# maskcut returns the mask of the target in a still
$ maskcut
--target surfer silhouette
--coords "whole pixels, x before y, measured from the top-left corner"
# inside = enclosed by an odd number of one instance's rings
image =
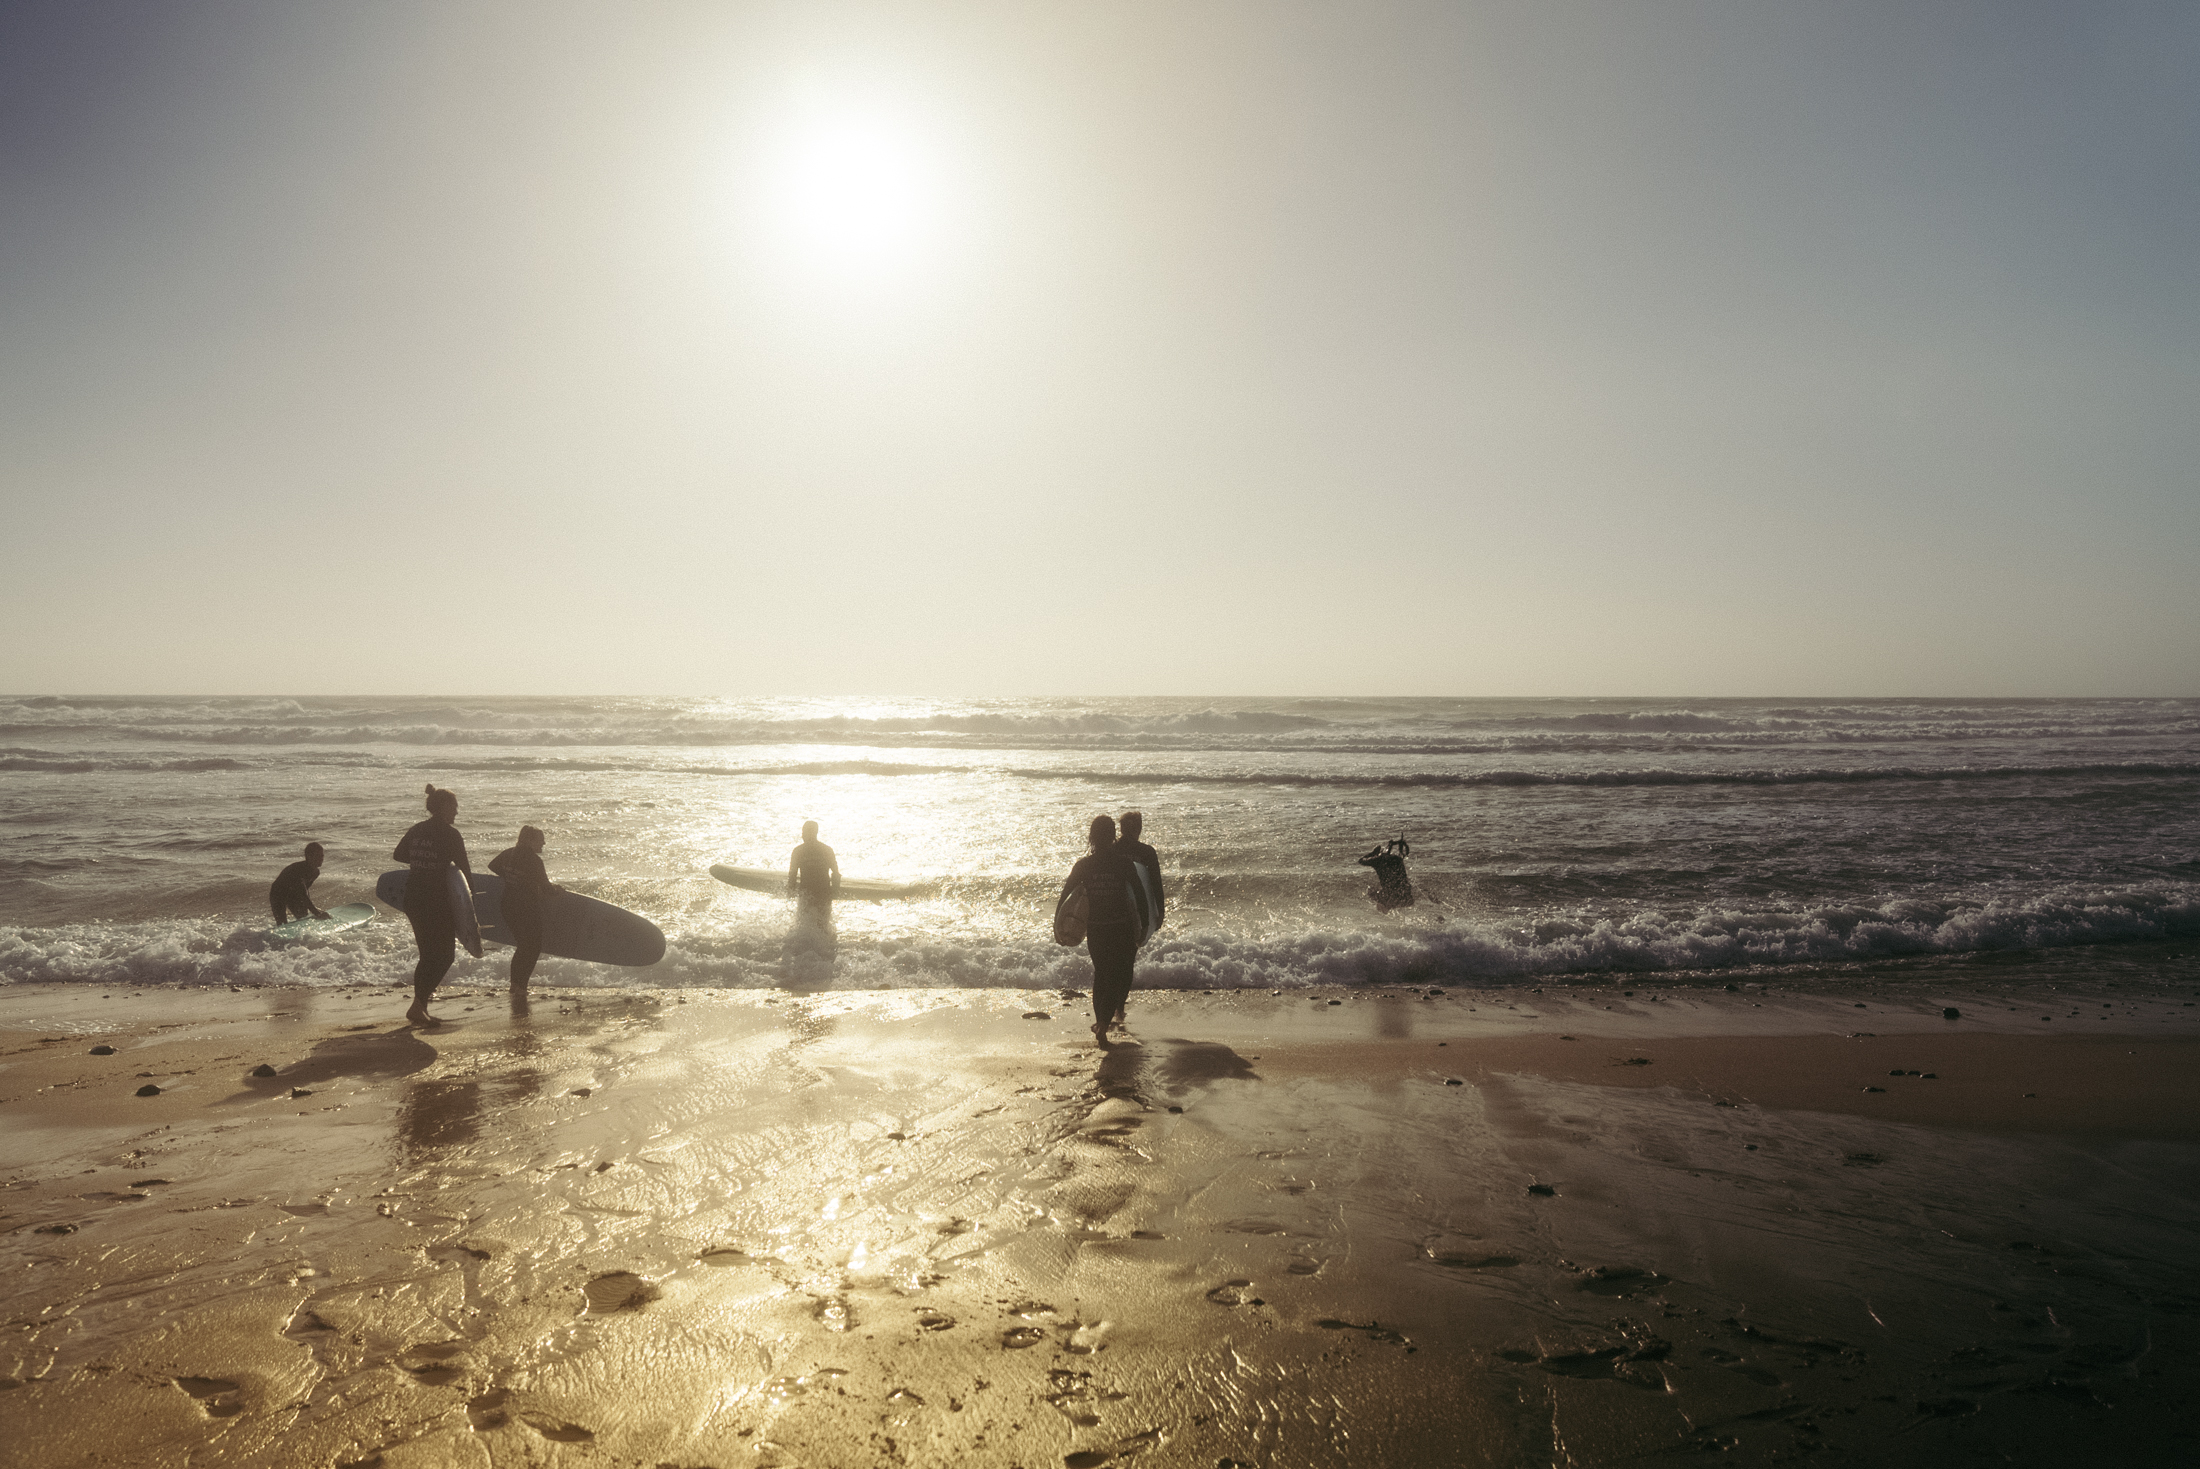
[[[788,891],[797,898],[798,913],[829,914],[832,900],[838,889],[841,876],[833,849],[817,840],[819,825],[815,820],[803,823],[801,843],[792,850],[788,872]]]
[[[1143,814],[1136,810],[1123,812],[1119,819],[1119,848],[1130,861],[1139,866],[1146,881],[1153,918],[1151,929],[1157,931],[1165,920],[1165,898],[1158,856],[1153,847],[1141,840]],[[1112,1018],[1119,1025],[1126,1020],[1126,1003],[1118,1006]]]
[[[320,874],[324,859],[324,847],[313,841],[304,847],[302,859],[283,868],[270,887],[268,897],[275,924],[280,925],[296,918],[326,919],[330,915],[311,902],[309,890]]]
[[[501,908],[504,924],[513,935],[515,947],[508,974],[516,993],[527,984],[541,953],[543,920],[555,885],[550,883],[540,854],[546,845],[546,835],[534,825],[522,825],[513,846],[498,854],[489,864],[490,871],[504,879]]]
[[[454,867],[472,876],[464,841],[455,824],[459,801],[454,792],[427,784],[426,791],[427,818],[408,829],[394,850],[392,859],[409,867],[404,903],[419,955],[414,974],[414,998],[405,1018],[414,1025],[436,1023],[427,1010],[428,1000],[456,958],[456,925],[445,874]]]
[[[1375,874],[1376,884],[1367,891],[1379,912],[1388,912],[1396,908],[1415,904],[1415,896],[1404,862],[1411,849],[1402,834],[1397,838],[1379,845],[1357,860],[1359,865],[1370,867]]]
[[[1131,883],[1141,881],[1118,838],[1114,817],[1104,814],[1094,817],[1088,831],[1089,853],[1076,862],[1062,887],[1064,897],[1081,886],[1087,897],[1086,948],[1094,966],[1093,1033],[1101,1049],[1110,1049],[1107,1033],[1109,1020],[1123,1010],[1133,981],[1134,963],[1140,937],[1136,917],[1131,908]]]

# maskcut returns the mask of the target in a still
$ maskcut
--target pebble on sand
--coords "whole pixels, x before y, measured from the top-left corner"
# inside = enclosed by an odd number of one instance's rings
[[[111,1055],[115,1054],[115,1047],[104,1045],[100,1045],[90,1049],[89,1054],[94,1055]]]
[[[137,1089],[135,1095],[139,1097],[148,1097],[160,1095],[162,1090],[158,1085],[150,1083]]]
[[[1961,1017],[1961,1012],[1959,1008],[1955,1007],[1945,1007],[1942,1012],[1944,1018],[1949,1019],[1957,1019]]]
[[[1868,1093],[1882,1093],[1886,1091],[1885,1087],[1875,1086],[1865,1086],[1862,1090]]]
[[[276,1070],[272,1065],[264,1063],[255,1067],[250,1074],[255,1077],[264,1078],[271,1078],[277,1074]]]
[[[1527,1194],[1546,1197],[1555,1196],[1555,1187],[1546,1184],[1536,1183],[1527,1186]]]

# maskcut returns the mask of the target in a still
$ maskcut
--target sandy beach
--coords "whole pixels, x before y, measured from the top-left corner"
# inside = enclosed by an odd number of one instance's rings
[[[1134,994],[1127,1042],[1096,1053],[1077,999],[1000,990],[797,993],[455,989],[441,1029],[401,1028],[399,991],[18,986],[0,994],[6,1316],[0,1370],[5,1465],[1003,1465],[1597,1465],[1722,1453],[1727,1463],[2166,1462],[2189,1455],[2200,1329],[2200,1013],[2177,986],[2020,987],[1410,989]]]

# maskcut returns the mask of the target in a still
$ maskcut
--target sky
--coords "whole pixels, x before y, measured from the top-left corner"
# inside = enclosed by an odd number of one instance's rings
[[[873,4],[644,0],[9,0],[0,23],[0,691],[19,693],[496,693],[1412,695],[2200,695],[2200,9],[2184,3],[1472,3],[1102,0]]]

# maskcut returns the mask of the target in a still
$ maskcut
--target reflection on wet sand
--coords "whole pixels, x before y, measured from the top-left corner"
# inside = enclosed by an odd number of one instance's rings
[[[1095,1055],[1017,995],[580,997],[546,991],[525,1023],[458,1026],[437,1036],[327,1035],[309,1059],[380,1082],[399,1148],[330,1148],[363,1129],[270,1107],[265,1130],[167,1134],[114,1185],[57,1166],[50,1189],[84,1237],[11,1235],[26,1258],[22,1367],[3,1363],[51,1461],[166,1462],[217,1449],[225,1464],[547,1462],[582,1451],[646,1463],[1078,1465],[1153,1464],[1609,1464],[1676,1456],[1933,1466],[1999,1456],[2078,1462],[2110,1441],[2133,1463],[2175,1443],[2178,1394],[2199,1354],[2183,1264],[2195,1250],[2190,1143],[2026,1139],[1718,1102],[1675,1085],[1627,1087],[1541,1072],[1481,1039],[1466,1005],[1417,1015],[1425,1041],[1384,1040],[1332,1011],[1147,1000],[1140,1020],[1176,1032]],[[223,1301],[192,1333],[104,1303],[129,1272],[162,1280],[180,1310]],[[119,1186],[140,1181],[195,1221],[185,1233]],[[169,1380],[223,1384],[218,1421]],[[151,1382],[172,1413],[127,1415]],[[1684,1052],[1645,1040],[1642,1052],[1678,1074]],[[1929,1083],[1962,1086],[1956,1051]]]

